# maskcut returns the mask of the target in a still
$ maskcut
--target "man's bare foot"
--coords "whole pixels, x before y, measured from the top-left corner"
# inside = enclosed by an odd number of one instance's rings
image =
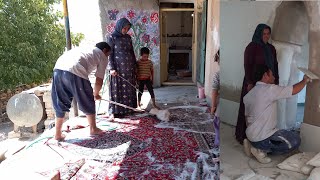
[[[96,135],[100,135],[106,132],[102,130],[96,127],[97,128],[90,128],[90,135],[94,135],[92,136]]]
[[[64,141],[64,140],[66,136],[67,135],[65,135],[61,133],[62,134],[56,134],[54,137],[55,140],[60,141]]]

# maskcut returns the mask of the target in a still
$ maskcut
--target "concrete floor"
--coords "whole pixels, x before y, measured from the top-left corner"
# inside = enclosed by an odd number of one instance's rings
[[[232,180],[236,179],[243,180],[265,180],[269,179],[282,180],[300,180],[307,179],[307,176],[299,173],[289,171],[281,170],[275,166],[286,159],[289,156],[270,156],[272,162],[268,164],[261,164],[257,162],[254,158],[250,158],[245,155],[243,150],[243,146],[238,143],[233,136],[235,131],[235,127],[222,123],[220,125],[220,149],[221,171],[220,180]]]

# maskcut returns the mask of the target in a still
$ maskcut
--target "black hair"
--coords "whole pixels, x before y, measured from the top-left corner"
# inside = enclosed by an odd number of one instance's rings
[[[219,49],[216,54],[214,58],[214,62],[218,62],[219,59],[220,61],[220,49]]]
[[[96,44],[96,47],[103,51],[103,49],[107,49],[108,52],[109,50],[110,52],[111,48],[108,43],[104,42],[100,42]]]
[[[268,66],[264,65],[256,65],[254,69],[254,75],[255,81],[260,81],[263,77],[264,73],[268,72],[270,69]]]
[[[146,47],[144,47],[140,49],[140,55],[142,56],[144,54],[148,54],[149,55],[150,54],[150,50]]]

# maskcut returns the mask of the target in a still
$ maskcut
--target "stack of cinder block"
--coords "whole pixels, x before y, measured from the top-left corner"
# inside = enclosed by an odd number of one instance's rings
[[[45,110],[47,115],[47,119],[55,119],[55,113],[53,108],[51,95],[51,91],[47,91],[49,92],[45,92],[43,96],[43,101],[45,104]]]
[[[51,91],[51,84],[43,84],[43,85],[36,87],[27,91],[29,93],[33,93],[39,98],[43,105],[44,116],[42,120],[44,120],[44,122],[43,123],[45,128],[47,129],[49,125],[53,123],[55,118],[55,114],[52,106]]]
[[[47,129],[50,124],[54,123],[55,116],[55,112],[53,108],[51,95],[51,91],[46,91],[48,92],[44,92],[43,97],[43,101],[45,105],[45,110],[47,117],[47,118],[44,124],[45,124],[45,128]]]

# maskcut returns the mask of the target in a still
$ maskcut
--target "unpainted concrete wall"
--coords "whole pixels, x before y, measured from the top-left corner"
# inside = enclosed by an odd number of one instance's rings
[[[311,1],[309,2],[304,2],[308,13],[308,18],[310,23],[309,40],[310,50],[309,48],[310,54],[309,52],[310,57],[308,66],[311,71],[315,73],[319,76],[320,74],[320,65],[319,61],[320,57],[319,45],[320,41],[320,20],[319,22],[320,14],[320,1]],[[320,85],[320,81],[313,81],[312,83],[308,84],[307,89],[306,101],[305,108],[304,119],[304,123],[310,124],[315,126],[320,127],[320,93],[319,89]],[[310,137],[311,140],[308,142],[312,143],[315,140],[317,140],[317,137]]]

